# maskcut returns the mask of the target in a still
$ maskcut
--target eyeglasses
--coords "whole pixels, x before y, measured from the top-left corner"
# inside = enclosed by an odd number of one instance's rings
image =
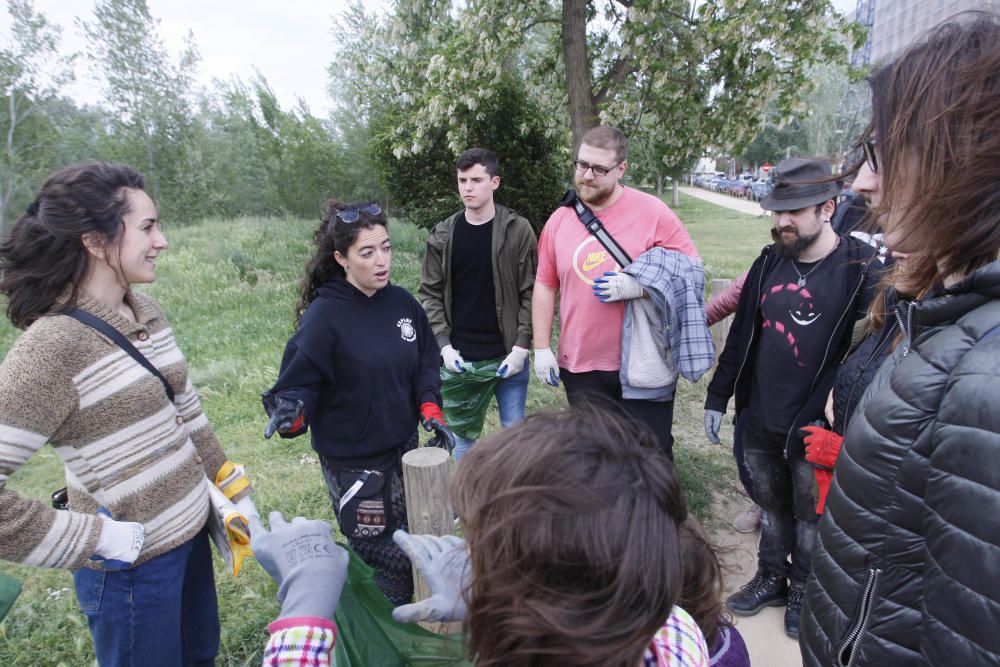
[[[604,177],[623,162],[620,162],[608,167],[599,165],[595,165],[582,161],[577,160],[572,163],[578,173],[583,174],[589,170],[593,173],[595,177]]]
[[[866,162],[872,173],[879,173],[879,165],[876,152],[876,141],[872,138],[868,138],[862,142],[862,148]]]
[[[346,223],[353,223],[358,221],[360,217],[360,213],[365,213],[369,215],[376,216],[381,213],[381,208],[376,204],[372,203],[356,208],[346,208],[337,212],[336,215],[340,220]]]

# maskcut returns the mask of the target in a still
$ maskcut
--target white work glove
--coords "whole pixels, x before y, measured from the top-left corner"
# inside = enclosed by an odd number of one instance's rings
[[[595,296],[602,302],[613,302],[641,298],[645,292],[640,282],[630,275],[618,272],[605,272],[603,277],[596,279],[592,287]]]
[[[406,554],[428,585],[431,595],[425,600],[397,607],[392,612],[393,619],[401,624],[423,621],[450,622],[463,620],[469,610],[461,593],[466,587],[471,571],[468,552],[464,540],[455,536],[411,535],[402,530],[395,530],[393,540]]]
[[[534,349],[534,359],[535,373],[539,380],[544,383],[554,387],[558,387],[559,371],[558,364],[555,357],[550,348]]]
[[[516,375],[523,370],[526,361],[529,353],[527,349],[516,346],[513,346],[511,351],[503,361],[496,374],[499,377],[504,378]]]
[[[101,531],[96,548],[91,560],[97,562],[106,570],[122,570],[130,568],[138,557],[144,542],[144,528],[141,523],[112,520],[109,511],[102,507],[98,512],[98,516],[102,519]]]
[[[713,444],[720,444],[719,434],[723,417],[723,413],[718,411],[705,409],[704,421],[705,433],[709,441]]]
[[[449,344],[445,346],[441,349],[441,355],[445,368],[453,372],[466,372],[464,366],[465,362],[459,352]]]

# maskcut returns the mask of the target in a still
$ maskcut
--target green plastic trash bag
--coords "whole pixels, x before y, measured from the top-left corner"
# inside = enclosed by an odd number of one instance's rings
[[[17,580],[0,573],[0,621],[4,618],[18,596],[21,590],[20,584]]]
[[[373,570],[348,548],[350,555],[349,575],[335,615],[338,632],[335,648],[336,667],[393,667],[408,666],[431,667],[471,667],[472,663],[463,659],[464,641],[462,635],[438,635],[417,624],[398,624],[391,617],[393,605],[382,593],[373,579]]]
[[[466,371],[462,373],[450,371],[442,367],[440,371],[443,411],[449,427],[456,435],[468,440],[477,439],[481,434],[489,403],[501,378],[495,376],[502,362],[502,358],[476,362],[465,362]]]

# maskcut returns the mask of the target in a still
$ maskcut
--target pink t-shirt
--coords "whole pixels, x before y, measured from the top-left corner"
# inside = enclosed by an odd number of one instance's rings
[[[621,337],[624,314],[624,302],[601,303],[593,294],[592,281],[608,271],[620,271],[618,264],[581,223],[572,207],[560,207],[548,219],[539,238],[537,282],[560,291],[560,338],[557,358],[560,367],[576,372],[619,370],[621,363]],[[658,198],[626,186],[618,199],[609,207],[595,213],[610,234],[631,257],[635,258],[654,246],[682,252],[693,257],[698,256],[691,238],[676,214]]]

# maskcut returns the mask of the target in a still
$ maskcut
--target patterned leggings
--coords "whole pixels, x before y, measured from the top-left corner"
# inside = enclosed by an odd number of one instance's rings
[[[342,488],[338,473],[348,470],[339,465],[333,465],[326,457],[320,456],[325,480],[340,527],[348,541],[349,546],[359,555],[364,562],[374,569],[374,581],[386,597],[396,606],[411,602],[414,590],[411,563],[404,553],[392,540],[392,534],[397,529],[408,530],[404,488],[401,465],[394,465],[385,483],[389,485],[388,494],[390,509],[384,530],[375,535],[364,537],[346,534],[339,511],[341,498],[347,489]],[[379,493],[377,497],[365,502],[383,504],[383,494]]]

